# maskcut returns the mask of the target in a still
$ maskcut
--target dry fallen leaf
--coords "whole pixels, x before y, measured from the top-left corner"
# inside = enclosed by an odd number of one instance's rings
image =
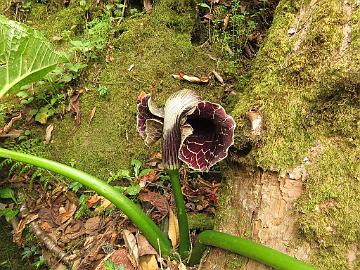
[[[185,74],[181,72],[179,72],[177,73],[172,75],[174,79],[183,80],[193,83],[203,84],[207,84],[209,81],[209,77],[207,76],[198,77],[196,76],[190,76]]]
[[[51,226],[49,222],[45,221],[43,221],[42,223],[41,221],[40,228],[44,231],[50,233],[54,230],[53,226]]]
[[[89,120],[89,124],[90,124],[95,115],[96,111],[96,107],[94,107],[91,112],[90,115]]]
[[[94,206],[93,205],[99,201],[99,199],[100,201],[102,197],[96,194],[92,196],[86,201],[86,205],[90,208]]]
[[[74,114],[75,114],[75,120],[76,124],[80,125],[80,92],[76,90],[77,91],[74,91],[70,97],[69,108],[68,110]]]
[[[169,224],[168,235],[173,247],[175,248],[178,244],[179,238],[179,231],[178,220],[176,216],[170,208],[169,215]]]
[[[145,11],[148,12],[152,10],[152,0],[144,0],[143,3]]]
[[[131,69],[133,69],[135,65],[133,64],[131,64],[128,69],[129,72],[133,70]],[[144,92],[143,92],[141,93],[146,93]]]
[[[137,267],[139,264],[139,251],[136,239],[134,235],[129,231],[125,229],[122,231],[122,235],[126,246],[130,254],[129,258],[131,261],[134,267]]]
[[[100,218],[99,216],[95,216],[95,217],[90,218],[86,221],[84,225],[85,229],[85,233],[88,234],[93,234],[99,228],[101,219]]]
[[[155,255],[147,255],[140,257],[139,262],[139,270],[157,270],[159,269],[157,261]]]
[[[150,183],[154,182],[158,180],[160,176],[159,175],[155,170],[153,170],[151,171],[143,176],[142,176],[140,180],[144,182],[150,182]]]
[[[37,219],[38,219],[38,215],[34,214],[30,214],[25,217],[25,218],[20,221],[13,235],[13,242],[14,242],[20,246],[22,245],[21,237],[22,233],[25,228],[26,225],[32,222]]]
[[[178,266],[178,270],[187,270],[186,266],[181,262],[180,262]]]
[[[101,196],[100,197],[100,205],[93,211],[97,213],[98,213],[103,211],[112,206],[112,203],[108,200]]]
[[[51,124],[47,126],[45,133],[45,142],[43,143],[48,144],[51,142],[52,133],[54,128],[55,127]]]
[[[115,265],[119,266],[123,266],[125,270],[135,270],[135,269],[128,257],[129,257],[129,255],[128,251],[124,248],[119,248],[119,249],[115,251],[109,256],[105,257],[99,265],[95,270],[105,270],[104,263],[107,260],[111,260]]]
[[[251,131],[252,135],[257,136],[258,136],[261,134],[262,128],[262,116],[256,111],[252,111],[254,110],[247,112],[248,119],[250,120],[251,124]]]
[[[139,249],[139,256],[152,255],[157,255],[157,254],[156,250],[152,247],[148,241],[143,235],[139,234],[137,236],[137,241]]]
[[[108,45],[107,51],[105,59],[106,63],[109,63],[114,61],[113,52],[113,48],[115,48],[111,45]]]
[[[223,85],[224,85],[224,81],[220,74],[217,72],[215,71],[217,70],[212,70],[212,72],[217,80]]]
[[[230,14],[227,14],[224,19],[222,29],[224,32],[226,30],[229,24]]]
[[[209,21],[213,21],[215,17],[214,14],[210,13],[208,13],[202,17],[209,20]]]
[[[9,132],[12,128],[15,122],[21,119],[22,118],[22,114],[20,112],[17,116],[13,117],[10,121],[4,128],[0,128],[0,134],[5,134]]]
[[[52,41],[59,41],[63,39],[61,36],[54,36],[50,39],[52,39]]]
[[[3,133],[3,135],[0,131],[0,139],[1,137],[6,138],[10,138],[15,139],[21,136],[21,135],[24,131],[23,130],[13,129],[11,130],[7,133]]]
[[[67,202],[64,208],[62,205],[59,209],[59,214],[61,223],[64,223],[72,217],[75,212],[77,208],[78,207],[74,204],[67,201]]]
[[[158,193],[149,191],[150,190],[142,189],[138,196],[138,199],[144,202],[148,202],[155,207],[158,212],[153,214],[152,217],[154,220],[161,221],[167,214],[169,210],[169,205],[165,197],[162,195]]]

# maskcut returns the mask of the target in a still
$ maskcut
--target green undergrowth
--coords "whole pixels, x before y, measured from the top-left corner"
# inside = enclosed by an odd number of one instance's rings
[[[298,203],[297,208],[301,215],[299,231],[312,246],[312,261],[320,269],[349,269],[348,256],[349,251],[354,244],[359,243],[359,204],[357,199],[359,191],[359,136],[360,132],[359,73],[360,68],[359,53],[359,30],[360,10],[355,10],[352,15],[352,42],[343,55],[339,55],[343,40],[343,25],[347,20],[342,11],[341,2],[324,0],[317,2],[308,16],[297,22],[297,16],[301,7],[307,4],[293,1],[281,1],[276,11],[276,15],[266,41],[258,54],[252,70],[252,75],[248,88],[240,94],[239,101],[233,112],[240,130],[237,134],[236,143],[238,147],[249,141],[254,145],[248,159],[249,164],[255,164],[267,170],[287,171],[300,164],[305,156],[309,157],[311,148],[319,143],[323,149],[308,168],[310,176],[305,183],[305,191]],[[251,109],[259,111],[263,117],[263,132],[260,138],[250,136],[246,114]],[[310,31],[304,35],[298,50],[295,46],[301,37],[301,28],[292,36],[287,32],[298,23],[303,24],[311,20]],[[360,263],[356,261],[353,269],[357,269]]]

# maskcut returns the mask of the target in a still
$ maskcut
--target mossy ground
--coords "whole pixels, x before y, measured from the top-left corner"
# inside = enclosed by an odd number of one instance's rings
[[[136,99],[140,91],[150,92],[158,103],[162,104],[170,94],[183,88],[189,88],[196,91],[205,98],[210,98],[214,101],[219,101],[222,95],[222,88],[214,81],[210,85],[202,86],[176,81],[171,75],[181,71],[190,75],[206,75],[211,71],[215,64],[204,51],[191,43],[191,34],[196,15],[194,3],[190,1],[177,2],[164,0],[156,2],[155,9],[149,14],[140,14],[127,19],[119,25],[114,24],[112,34],[108,39],[108,43],[112,46],[113,61],[107,63],[103,56],[89,63],[89,67],[85,79],[77,87],[81,89],[88,88],[87,92],[82,95],[80,103],[81,116],[82,122],[78,127],[71,117],[67,116],[61,121],[54,121],[53,143],[49,146],[50,156],[54,159],[67,164],[74,163],[77,167],[100,177],[107,177],[110,173],[122,168],[128,168],[131,160],[136,159],[145,160],[150,152],[154,152],[157,148],[148,149],[142,141],[136,130]],[[56,10],[49,10],[41,4],[34,5],[32,12],[29,16],[29,21],[32,26],[44,32],[48,38],[59,37],[64,30],[70,30],[76,39],[82,35],[85,22],[85,13],[76,0],[69,7]],[[96,90],[99,85],[107,86],[109,94],[104,98],[100,97]],[[89,125],[90,113],[95,106],[96,110],[94,118]],[[57,48],[68,48],[66,42],[59,42]],[[135,65],[130,72],[128,69],[131,65]]]

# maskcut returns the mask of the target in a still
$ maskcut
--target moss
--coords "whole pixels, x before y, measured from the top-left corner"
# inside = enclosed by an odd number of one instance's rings
[[[353,243],[359,243],[360,229],[358,225],[360,221],[360,206],[357,198],[360,191],[360,177],[359,158],[357,148],[349,145],[334,138],[331,142],[323,141],[324,149],[322,153],[315,163],[308,168],[310,176],[306,183],[305,192],[302,197],[297,206],[302,215],[300,219],[300,227],[302,232],[308,241],[313,243],[317,247],[313,256],[315,264],[321,269],[348,269],[347,260],[347,253]]]
[[[214,225],[214,219],[206,214],[200,213],[193,213],[188,215],[189,223],[189,228],[192,230],[198,230],[200,231],[209,230],[213,229]]]
[[[85,19],[85,15],[86,11],[80,7],[77,1],[73,2],[73,0],[69,7],[51,11],[46,5],[42,4],[33,4],[30,15],[27,23],[36,29],[42,31],[47,37],[47,38],[51,39],[55,36],[60,36],[64,30],[75,30],[81,32],[84,27]]]
[[[309,100],[314,100],[318,95],[319,82],[322,78],[321,74],[328,74],[337,69],[343,69],[343,67],[330,62],[340,47],[342,40],[342,30],[341,23],[343,19],[338,4],[330,1],[322,1],[318,3],[311,14],[311,30],[302,42],[299,50],[294,53],[293,49],[296,42],[301,36],[300,32],[293,38],[289,38],[288,31],[295,19],[297,9],[292,8],[292,1],[282,1],[279,5],[267,41],[259,52],[253,68],[253,74],[248,88],[240,96],[239,101],[234,111],[239,126],[244,126],[245,113],[250,109],[257,109],[263,114],[265,130],[254,156],[258,164],[264,168],[270,168],[280,170],[284,170],[300,163],[305,154],[314,143],[315,138],[321,133],[320,129],[313,127],[306,121],[313,108],[309,108]],[[240,145],[249,139],[238,133],[236,144]],[[321,114],[316,117],[321,118]]]

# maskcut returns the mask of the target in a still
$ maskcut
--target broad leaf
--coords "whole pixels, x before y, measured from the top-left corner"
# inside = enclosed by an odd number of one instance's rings
[[[44,76],[55,68],[57,64],[64,61],[65,57],[55,52],[49,42],[38,32],[31,28],[17,22],[9,20],[5,17],[0,15],[0,98],[5,95],[8,91],[19,89],[22,86],[43,78]]]
[[[15,209],[15,210],[10,208],[7,208],[0,210],[0,217],[3,216],[4,216],[7,222],[11,221],[19,212],[19,210]]]
[[[132,161],[131,159],[131,164],[134,168],[134,173],[135,177],[138,177],[142,163],[141,165],[141,161],[134,159]]]
[[[17,202],[17,201],[15,197],[15,192],[10,188],[7,187],[5,188],[0,189],[0,198],[5,199],[12,199],[16,204]]]

